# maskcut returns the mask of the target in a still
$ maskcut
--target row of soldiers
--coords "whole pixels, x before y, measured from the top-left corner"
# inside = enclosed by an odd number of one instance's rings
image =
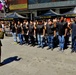
[[[71,28],[72,24],[76,23],[75,22],[75,19],[73,19],[68,23],[66,19],[67,18],[61,17],[58,19],[57,18],[53,19],[41,20],[36,21],[38,20],[32,21],[31,19],[29,23],[27,20],[22,21],[24,22],[22,24],[19,20],[16,24],[15,21],[12,21],[11,26],[10,24],[12,33],[13,34],[14,42],[18,42],[17,37],[19,38],[20,45],[23,45],[25,41],[26,44],[30,44],[31,46],[35,46],[37,42],[38,46],[38,48],[44,48],[45,44],[48,46],[47,50],[51,49],[52,51],[54,48],[54,47],[59,45],[60,49],[59,50],[63,52],[64,50],[65,47],[66,49],[68,42],[69,44],[69,37],[72,29]]]

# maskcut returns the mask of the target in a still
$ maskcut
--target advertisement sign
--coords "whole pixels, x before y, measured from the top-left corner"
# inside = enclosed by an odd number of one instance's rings
[[[12,10],[18,10],[23,9],[27,9],[27,0],[9,0],[7,1],[9,5],[9,9]]]

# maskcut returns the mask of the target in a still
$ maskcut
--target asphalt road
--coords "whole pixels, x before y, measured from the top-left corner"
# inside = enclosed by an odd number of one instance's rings
[[[4,65],[0,67],[0,75],[76,75],[76,53],[72,53],[71,55],[71,50],[69,45],[69,48],[64,51],[63,53],[58,51],[59,48],[55,48],[53,51],[49,50],[48,51],[46,46],[44,49],[40,48],[37,48],[37,46],[33,47],[28,46],[24,45],[21,46],[17,44],[14,44],[13,39],[12,37],[4,37],[6,38],[2,40],[2,45],[3,43],[2,50],[2,61],[4,64]]]

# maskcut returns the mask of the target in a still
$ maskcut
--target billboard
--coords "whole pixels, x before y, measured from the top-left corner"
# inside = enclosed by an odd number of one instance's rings
[[[18,10],[23,9],[27,9],[27,0],[7,0],[8,6],[9,4],[9,9],[12,10]]]

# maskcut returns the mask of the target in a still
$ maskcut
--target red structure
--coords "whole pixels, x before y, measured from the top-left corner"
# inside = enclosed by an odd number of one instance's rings
[[[10,10],[16,10],[23,9],[27,9],[27,0],[9,0],[6,2],[8,2]]]

